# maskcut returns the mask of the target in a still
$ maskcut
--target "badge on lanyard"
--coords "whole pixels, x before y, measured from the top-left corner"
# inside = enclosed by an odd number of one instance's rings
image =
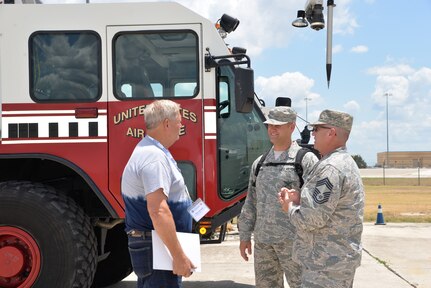
[[[199,198],[194,202],[193,202],[191,206],[186,209],[196,222],[197,222],[207,214],[210,210],[208,206]]]

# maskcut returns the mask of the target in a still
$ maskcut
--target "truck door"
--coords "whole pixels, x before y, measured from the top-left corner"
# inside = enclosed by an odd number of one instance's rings
[[[271,143],[268,141],[267,130],[263,122],[264,118],[260,110],[255,108],[249,113],[239,113],[236,108],[235,93],[235,74],[232,68],[228,66],[218,67],[219,91],[218,99],[220,109],[218,122],[219,138],[219,155],[220,163],[219,167],[220,183],[220,198],[227,200],[242,195],[247,191],[250,171],[252,165],[256,158],[271,147]]]
[[[202,130],[199,125],[203,108],[202,98],[199,87],[200,79],[199,67],[200,51],[199,46],[200,24],[190,24],[186,25],[138,26],[107,26],[108,68],[108,120],[109,188],[116,198],[122,203],[120,192],[121,175],[133,149],[144,135],[144,125],[143,110],[146,105],[157,99],[171,99],[181,104],[184,127],[179,141],[172,147],[171,151],[181,167],[182,162],[187,163],[183,172],[188,170],[191,178],[184,174],[186,181],[192,181],[191,185],[196,186],[196,171],[202,171],[202,160]]]

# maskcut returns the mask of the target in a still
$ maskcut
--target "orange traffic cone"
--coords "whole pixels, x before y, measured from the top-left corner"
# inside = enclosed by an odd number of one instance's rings
[[[386,225],[386,223],[385,223],[383,214],[381,204],[378,205],[378,210],[377,217],[375,225]]]

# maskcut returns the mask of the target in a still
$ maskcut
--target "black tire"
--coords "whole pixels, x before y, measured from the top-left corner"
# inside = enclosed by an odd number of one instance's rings
[[[109,230],[106,237],[105,250],[110,252],[109,256],[105,259],[97,264],[97,268],[93,283],[93,288],[100,287],[105,287],[117,283],[132,273],[133,270],[128,249],[128,241],[127,236],[124,230],[124,224],[120,224]]]
[[[9,231],[21,231],[24,236],[17,236],[18,240],[26,241],[32,238],[37,245],[32,249],[28,249],[32,257],[41,258],[32,265],[28,265],[30,269],[37,272],[36,277],[26,279],[16,287],[22,287],[45,288],[50,287],[73,288],[86,288],[90,287],[95,273],[97,257],[96,252],[97,244],[94,232],[87,217],[82,209],[71,199],[59,193],[51,187],[36,183],[12,181],[0,183],[0,229],[0,238],[7,239]]]

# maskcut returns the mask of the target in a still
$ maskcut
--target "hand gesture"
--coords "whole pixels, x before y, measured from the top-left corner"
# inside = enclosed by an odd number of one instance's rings
[[[291,203],[296,204],[294,205],[299,205],[300,201],[300,197],[299,192],[294,189],[290,189],[283,187],[278,194],[278,198],[283,210],[283,211],[287,212]]]

